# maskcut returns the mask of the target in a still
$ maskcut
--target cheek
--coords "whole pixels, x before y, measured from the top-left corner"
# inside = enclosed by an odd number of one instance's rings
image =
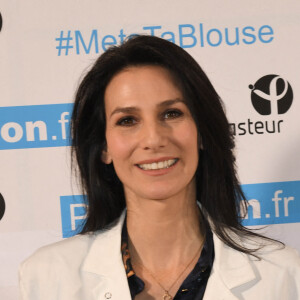
[[[130,155],[132,147],[132,142],[128,138],[118,134],[110,133],[108,131],[106,141],[107,139],[107,145],[108,151],[114,161],[119,159],[126,158]]]
[[[180,139],[180,141],[181,145],[187,149],[188,151],[192,151],[197,150],[198,146],[198,135],[196,125],[192,122],[190,122],[181,127],[179,133],[178,131],[177,135]]]

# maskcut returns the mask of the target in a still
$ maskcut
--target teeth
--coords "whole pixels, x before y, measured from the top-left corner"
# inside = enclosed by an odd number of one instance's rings
[[[176,163],[178,159],[169,159],[171,160],[162,161],[157,163],[145,164],[140,164],[138,165],[141,169],[146,170],[155,170],[168,168],[175,164]]]
[[[164,167],[164,162],[158,162],[158,164],[157,164],[159,169],[165,168]]]

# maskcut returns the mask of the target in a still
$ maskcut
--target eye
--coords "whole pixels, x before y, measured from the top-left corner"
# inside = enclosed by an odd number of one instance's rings
[[[137,122],[135,118],[131,116],[125,116],[127,117],[122,117],[122,118],[118,120],[116,124],[119,126],[132,126],[136,124]]]
[[[180,110],[174,109],[170,110],[167,110],[167,111],[163,113],[163,118],[166,119],[175,119],[182,116],[183,114]]]

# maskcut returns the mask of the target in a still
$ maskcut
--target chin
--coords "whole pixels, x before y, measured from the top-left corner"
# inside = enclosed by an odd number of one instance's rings
[[[166,189],[160,189],[162,190],[157,189],[146,192],[144,190],[143,194],[143,198],[145,199],[161,201],[165,200],[174,196],[177,194],[177,191],[171,190],[173,191],[169,191],[165,188]]]

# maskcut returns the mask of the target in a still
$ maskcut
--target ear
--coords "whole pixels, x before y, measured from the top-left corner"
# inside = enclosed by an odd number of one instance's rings
[[[101,159],[103,163],[108,164],[112,163],[112,159],[108,151],[107,150],[103,150],[101,155]]]

